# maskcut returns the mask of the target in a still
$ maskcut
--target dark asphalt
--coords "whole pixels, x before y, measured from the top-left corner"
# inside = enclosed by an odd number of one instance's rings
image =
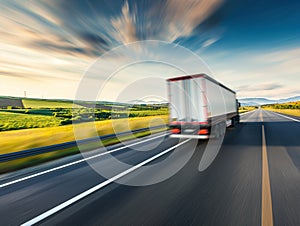
[[[271,112],[263,111],[263,122],[260,121],[260,109],[242,116],[242,123],[236,127],[228,129],[219,153],[213,163],[203,172],[198,171],[199,162],[208,143],[206,140],[200,142],[188,163],[173,176],[162,182],[147,186],[130,186],[113,183],[97,191],[85,198],[39,223],[45,225],[193,225],[235,225],[240,226],[261,224],[261,207],[262,133],[262,125],[264,123],[269,164],[274,225],[300,225],[300,123],[290,120]],[[0,213],[1,225],[18,225],[27,221],[94,186],[106,180],[98,174],[86,163],[82,162],[78,164],[5,187],[0,189]],[[129,163],[134,165],[178,143],[178,140],[166,138],[161,144],[149,151],[138,151],[128,148],[114,153],[114,157],[123,162]],[[33,171],[44,170],[71,161],[77,160],[80,156],[73,156],[18,173],[2,176],[1,183],[28,175]],[[103,156],[93,160],[93,165],[97,167],[105,167],[115,173],[121,172],[125,169],[115,169],[109,164],[108,157]],[[192,151],[191,141],[180,148],[174,160],[174,165]],[[133,174],[128,176],[128,181],[133,180],[135,176],[150,177],[155,175],[143,170],[138,170]],[[153,140],[137,146],[141,148],[150,148],[153,144]],[[158,174],[168,168],[168,164],[158,169]],[[152,163],[164,163],[165,156]]]
[[[288,119],[279,116],[271,112],[266,112],[264,115],[264,121],[266,136],[267,148],[269,159],[271,187],[273,206],[274,225],[300,225],[300,127],[300,123],[294,122]]]

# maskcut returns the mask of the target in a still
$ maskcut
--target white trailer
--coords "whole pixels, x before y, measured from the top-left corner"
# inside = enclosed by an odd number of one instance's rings
[[[169,136],[176,138],[184,138],[207,139],[210,137],[220,137],[226,128],[226,126],[232,125],[233,126],[237,123],[239,123],[238,104],[235,92],[212,78],[205,74],[197,74],[167,79],[169,99],[169,107],[170,117],[169,124],[171,135]]]

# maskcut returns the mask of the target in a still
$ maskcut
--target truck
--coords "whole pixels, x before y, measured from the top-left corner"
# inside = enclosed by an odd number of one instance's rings
[[[225,134],[226,127],[230,126],[234,127],[240,120],[239,114],[238,112],[239,104],[236,98],[236,93],[232,90],[206,74],[197,74],[193,75],[188,75],[167,79],[167,83],[169,104],[169,121],[170,137],[175,138],[207,139],[212,137],[215,138],[221,137]]]

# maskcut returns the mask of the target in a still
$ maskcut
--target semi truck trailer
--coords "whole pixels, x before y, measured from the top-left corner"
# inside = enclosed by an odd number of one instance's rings
[[[225,132],[227,126],[235,126],[239,121],[239,115],[238,110],[239,104],[236,98],[236,93],[232,90],[209,76],[205,74],[197,74],[171,78],[167,79],[169,104],[169,119],[170,137],[177,138],[207,139],[211,137],[221,137]]]

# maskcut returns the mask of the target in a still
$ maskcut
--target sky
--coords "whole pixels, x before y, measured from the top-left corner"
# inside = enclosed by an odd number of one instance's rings
[[[26,97],[49,98],[115,100],[128,101],[134,99],[166,99],[167,95],[165,83],[166,78],[180,75],[187,71],[177,65],[185,64],[185,68],[192,68],[189,73],[207,73],[237,92],[237,98],[254,97],[263,97],[273,99],[285,98],[300,95],[300,1],[257,0],[153,0],[149,1],[135,0],[72,0],[10,1],[0,0],[0,96],[24,96],[26,91]],[[91,83],[98,92],[89,95],[78,96],[78,91],[87,75],[92,75],[93,79]],[[198,67],[191,61],[195,53],[203,61]],[[137,62],[136,59],[144,59],[148,57],[153,62]],[[162,55],[166,61],[161,63]],[[176,52],[175,48],[182,48]],[[152,40],[149,45],[148,40]]]

